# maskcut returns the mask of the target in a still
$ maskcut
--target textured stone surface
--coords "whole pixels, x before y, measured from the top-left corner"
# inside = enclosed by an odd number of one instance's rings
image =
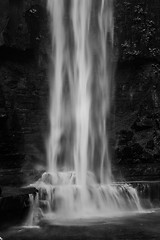
[[[3,13],[1,16],[2,20],[0,23],[0,31],[2,38],[0,49],[0,126],[0,180],[1,184],[13,185],[14,184],[23,184],[25,177],[32,174],[32,171],[28,174],[28,170],[32,170],[33,166],[38,163],[45,164],[45,150],[44,137],[47,133],[48,129],[47,113],[48,99],[47,63],[47,49],[45,45],[49,41],[47,37],[48,31],[46,14],[46,10],[44,6],[44,1],[21,1],[16,0],[10,1],[4,1],[0,0],[0,8]],[[16,173],[18,179],[13,179]],[[26,176],[24,175],[23,170],[25,171]]]
[[[135,177],[139,179],[159,177],[160,169],[160,104],[160,46],[159,42],[160,38],[160,32],[159,30],[160,20],[158,12],[160,8],[160,3],[156,0],[151,2],[142,0],[138,1],[121,1],[117,0],[115,3],[115,43],[117,47],[116,59],[118,55],[118,62],[115,77],[115,107],[114,122],[111,134],[115,138],[111,140],[114,142],[114,151],[113,159],[122,175],[132,179]]]
[[[30,207],[30,205],[29,194],[35,196],[37,192],[37,190],[36,189],[32,187],[28,188],[14,188],[9,187],[5,188],[2,188],[2,194],[0,197],[0,216],[1,214],[0,223],[0,231],[7,229],[11,226],[21,225],[25,223]]]

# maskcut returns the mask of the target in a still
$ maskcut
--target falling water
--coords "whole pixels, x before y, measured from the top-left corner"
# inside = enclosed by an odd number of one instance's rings
[[[112,48],[113,38],[112,0],[102,1],[97,2],[92,0],[83,0],[67,1],[67,6],[64,0],[57,1],[53,0],[48,1],[48,9],[50,13],[51,19],[52,47],[51,58],[50,87],[50,121],[51,127],[49,139],[47,143],[48,149],[48,172],[56,173],[62,169],[64,171],[75,171],[76,175],[76,183],[81,184],[85,186],[87,181],[87,171],[93,171],[97,180],[103,182],[111,180],[111,167],[108,148],[106,132],[106,118],[109,113],[110,103],[110,85],[111,75],[109,67],[109,62],[111,59],[110,48]],[[98,158],[94,156],[98,154]]]
[[[41,214],[43,218],[59,219],[81,218],[101,216],[105,217],[110,216],[114,216],[125,211],[132,210],[141,210],[141,208],[136,190],[128,185],[112,184],[113,179],[109,154],[106,120],[109,115],[110,107],[112,70],[113,38],[113,0],[47,0],[47,7],[50,15],[52,44],[51,45],[51,62],[49,79],[50,81],[50,106],[49,110],[50,124],[50,134],[46,144],[47,148],[48,169],[34,185],[39,189],[39,200],[37,205],[37,209],[41,209]]]

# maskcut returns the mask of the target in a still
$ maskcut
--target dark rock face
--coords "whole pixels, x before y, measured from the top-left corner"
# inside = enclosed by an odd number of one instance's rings
[[[142,137],[144,140],[144,132],[146,141],[147,137],[152,139],[152,140],[156,138],[158,141],[159,127],[159,116],[160,118],[159,105],[160,105],[159,98],[160,84],[159,82],[160,74],[156,72],[160,70],[160,65],[150,64],[141,67],[141,69],[136,69],[137,73],[134,77],[135,72],[130,71],[130,77],[129,74],[126,80],[125,77],[127,72],[123,72],[122,74],[124,78],[124,83],[118,79],[122,77],[120,72],[117,81],[117,92],[116,96],[117,116],[122,116],[127,123],[126,126],[127,130],[121,131],[121,138],[120,143],[121,145],[127,142],[127,145],[130,145],[135,142],[142,142]],[[122,86],[118,86],[120,81]],[[144,142],[141,144],[145,147]],[[128,72],[128,66],[126,70]],[[123,71],[122,69],[118,71]],[[135,78],[132,80],[130,79]]]
[[[31,180],[35,173],[33,169],[43,169],[39,165],[44,166],[46,161],[45,144],[45,137],[48,132],[48,83],[47,79],[48,57],[48,53],[50,42],[48,23],[48,19],[46,9],[46,1],[34,0],[0,0],[0,178],[1,184],[19,185],[23,184],[27,177]],[[112,124],[110,132],[113,157],[113,165],[116,170],[127,178],[141,176],[158,176],[160,172],[160,109],[160,40],[160,18],[159,16],[160,4],[159,0],[122,0],[115,0],[115,59],[118,59],[115,76],[115,96],[111,113]]]
[[[150,58],[160,58],[160,51],[159,46],[160,32],[159,25],[160,21],[158,12],[160,8],[160,4],[158,0],[153,0],[152,2],[148,0],[147,1],[143,0],[134,0],[136,1],[128,0],[121,1],[117,0],[115,2],[115,21],[116,41],[118,45],[119,57],[124,60],[132,60],[136,58],[146,58],[146,60]]]
[[[128,177],[135,176],[139,177],[147,175],[156,176],[159,178],[160,168],[160,150],[159,146],[160,136],[160,109],[159,111],[160,101],[159,97],[160,93],[160,44],[159,46],[160,33],[159,28],[160,20],[157,12],[160,7],[159,2],[155,0],[153,2],[141,0],[142,1],[115,1],[115,35],[119,58],[117,67],[115,80],[116,88],[115,101],[116,105],[115,122],[115,127],[114,132],[116,137],[115,144],[115,152],[114,159],[123,173],[122,174]]]
[[[160,64],[150,63],[145,64],[143,63],[138,66],[133,62],[131,61],[127,63],[120,63],[117,69],[116,80],[116,96],[115,100],[116,104],[115,131],[116,138],[115,149],[115,158],[119,166],[125,165],[136,164],[141,164],[142,169],[144,164],[157,164],[158,168],[159,162],[160,150],[159,146],[160,140],[160,120],[160,112],[159,108],[160,102],[159,98],[160,90]],[[159,172],[157,167],[157,175],[158,177]]]
[[[37,189],[33,188],[34,187],[26,188],[12,188],[8,187],[2,189],[2,193],[0,196],[0,216],[1,214],[0,223],[0,230],[4,231],[14,225],[24,224],[26,221],[27,216],[29,212],[30,207],[30,197],[36,198],[35,197],[37,193]]]
[[[0,29],[1,38],[0,55],[0,126],[0,176],[1,184],[14,184],[19,185],[23,184],[26,176],[23,176],[22,170],[25,169],[26,173],[28,169],[31,170],[36,163],[45,164],[45,146],[44,137],[48,130],[47,112],[48,100],[47,64],[48,58],[45,44],[48,40],[48,27],[46,10],[43,3],[37,4],[37,1],[24,1],[13,0],[11,1],[0,1],[0,8],[3,13]],[[17,181],[13,178],[17,173]]]

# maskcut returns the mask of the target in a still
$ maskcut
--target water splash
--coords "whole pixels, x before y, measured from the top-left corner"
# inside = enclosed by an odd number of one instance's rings
[[[100,185],[96,183],[94,174],[90,172],[87,173],[87,181],[85,195],[83,185],[79,185],[75,184],[76,180],[76,176],[75,172],[59,172],[56,174],[44,173],[40,179],[34,184],[39,190],[38,199],[36,206],[38,206],[34,210],[34,214],[30,215],[30,217],[34,217],[32,221],[35,226],[41,219],[50,221],[55,223],[59,223],[67,221],[85,219],[90,219],[101,218],[123,216],[129,213],[141,212],[142,208],[138,197],[137,192],[131,185],[125,184],[110,184]]]
[[[72,0],[68,1],[62,0],[47,0],[47,7],[50,14],[52,40],[51,53],[50,82],[50,106],[49,110],[50,124],[50,134],[47,143],[48,172],[43,174],[41,178],[34,185],[39,189],[39,193],[35,215],[40,208],[43,218],[51,219],[62,219],[87,218],[116,216],[126,211],[141,210],[141,206],[139,200],[136,190],[126,184],[121,185],[115,184],[111,184],[113,179],[109,154],[106,121],[110,111],[112,69],[113,41],[113,0]]]
[[[30,207],[29,212],[27,218],[28,219],[24,222],[23,227],[27,228],[36,227],[37,227],[37,223],[40,221],[40,217],[44,216],[42,215],[44,214],[40,214],[41,211],[39,207],[39,196],[37,192],[35,196],[35,194],[29,194],[29,199]]]

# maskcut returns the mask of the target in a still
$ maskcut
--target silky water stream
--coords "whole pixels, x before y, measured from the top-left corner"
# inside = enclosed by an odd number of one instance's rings
[[[59,223],[65,224],[88,220],[122,216],[133,213],[143,211],[136,189],[126,183],[122,184],[116,184],[112,174],[107,131],[107,120],[109,116],[111,101],[113,93],[112,89],[113,83],[113,68],[112,64],[114,35],[113,10],[113,0],[47,0],[47,6],[49,14],[52,46],[50,53],[50,60],[51,62],[49,75],[50,89],[50,103],[49,108],[50,132],[46,142],[47,154],[47,170],[37,182],[31,185],[36,187],[39,192],[36,197],[30,196],[31,203],[32,207],[27,221],[27,225],[34,226],[39,224],[42,220],[46,220],[56,224]]]

